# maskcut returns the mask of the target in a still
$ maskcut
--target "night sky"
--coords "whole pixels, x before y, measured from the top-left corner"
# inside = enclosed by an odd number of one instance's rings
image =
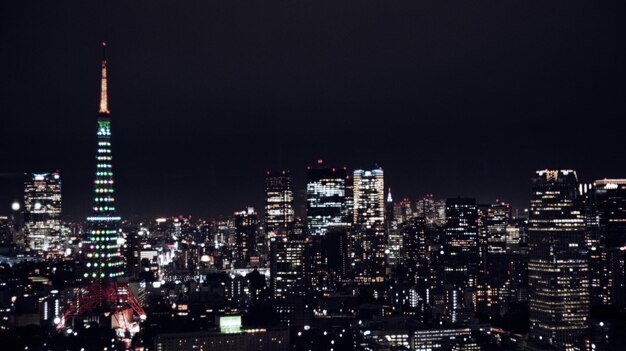
[[[247,205],[262,206],[265,170],[291,168],[297,190],[305,187],[306,166],[322,158],[331,165],[363,168],[384,167],[386,184],[398,198],[434,193],[436,197],[471,196],[484,203],[499,198],[519,207],[527,206],[533,171],[542,168],[575,168],[583,181],[606,177],[626,177],[626,36],[626,3],[617,0],[591,1],[483,0],[479,1],[417,0],[162,1],[0,1],[0,213],[7,213],[16,191],[14,174],[30,171],[60,170],[62,176],[65,219],[82,219],[91,206],[99,90],[100,41],[108,41],[109,89],[118,207],[122,217],[191,214],[198,216],[228,214]]]

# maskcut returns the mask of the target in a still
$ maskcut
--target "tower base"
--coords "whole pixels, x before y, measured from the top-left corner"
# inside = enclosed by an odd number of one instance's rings
[[[144,310],[139,304],[129,287],[128,282],[113,282],[97,281],[87,286],[81,288],[71,301],[63,316],[57,323],[57,330],[65,328],[66,322],[74,317],[85,316],[87,320],[96,321],[100,324],[107,323],[113,329],[117,330],[119,335],[134,335],[138,330],[138,321],[144,320],[146,317]]]

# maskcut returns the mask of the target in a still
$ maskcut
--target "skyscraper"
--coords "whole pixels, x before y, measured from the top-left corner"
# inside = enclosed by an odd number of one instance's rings
[[[280,238],[287,237],[289,233],[293,230],[294,218],[293,194],[292,189],[291,173],[289,171],[271,172],[267,171],[265,181],[265,216],[266,234],[270,236],[275,236]]]
[[[272,238],[271,243],[270,274],[271,277],[270,286],[272,297],[276,299],[283,299],[290,295],[304,296],[308,293],[309,287],[309,269],[310,265],[309,258],[310,241],[307,239],[302,239]]]
[[[403,245],[402,234],[401,230],[399,229],[399,225],[404,222],[405,216],[396,216],[395,210],[399,207],[393,202],[393,198],[391,193],[391,189],[389,189],[386,200],[385,207],[385,222],[387,242],[386,253],[387,251],[387,261],[390,266],[395,266],[401,263]],[[399,204],[405,204],[408,200],[406,199]],[[407,207],[401,206],[402,209]]]
[[[465,198],[451,198],[446,200],[446,223],[444,235],[444,261],[446,280],[452,284],[464,287],[470,287],[474,286],[479,264],[478,227],[478,210],[475,199]]]
[[[445,286],[446,298],[446,310],[451,322],[459,322],[465,319],[471,306],[468,299],[476,285],[479,266],[478,223],[478,210],[475,199],[467,198],[451,198],[446,200],[446,224],[444,232],[443,249],[443,263],[441,280]]]
[[[626,250],[622,249],[626,246],[626,179],[603,179],[595,181],[594,207],[598,220],[598,232],[594,241],[594,246],[590,247],[591,258],[599,258],[597,264],[593,266],[592,276],[598,277],[598,288],[595,292],[595,298],[600,297],[603,304],[621,308],[626,307]],[[597,274],[599,269],[601,274]]]
[[[370,171],[360,170],[355,170],[353,174],[354,198],[354,212],[353,223],[358,225],[371,226],[377,222],[384,224],[385,218],[384,174],[383,169],[375,169]]]
[[[435,200],[433,194],[428,194],[421,199],[417,201],[416,206],[416,216],[425,218],[427,225],[431,226],[443,226],[445,223],[445,200]]]
[[[536,172],[533,182],[529,218],[529,261],[528,266],[530,321],[530,330],[529,337],[540,342],[551,344],[561,348],[573,347],[586,330],[589,313],[589,293],[588,264],[584,253],[585,243],[585,222],[581,204],[576,172],[571,170],[541,170]]]
[[[413,281],[418,280],[418,271],[424,272],[424,268],[428,265],[428,251],[425,232],[426,223],[424,217],[414,217],[402,224],[400,230],[402,237],[402,259],[403,265],[408,271]],[[427,274],[422,274],[420,278],[427,278]]]
[[[626,246],[626,179],[603,179],[595,181],[595,202],[599,219],[599,224],[602,230],[603,240],[608,247],[619,247]]]
[[[475,291],[476,311],[491,318],[499,316],[506,311],[512,284],[512,268],[510,262],[517,261],[515,257],[507,251],[508,225],[510,218],[510,205],[498,202],[494,204],[479,206],[479,233],[480,267]]]
[[[307,213],[307,226],[310,234],[314,239],[324,235],[328,229],[328,225],[335,224],[345,223],[346,205],[346,169],[329,168],[324,165],[322,160],[318,160],[316,167],[307,167],[307,186],[306,191]]]
[[[61,234],[61,180],[58,172],[50,173],[37,173],[27,174],[27,178],[24,185],[24,205],[26,240],[29,248],[44,257],[58,257],[62,255],[64,250],[64,241]]]
[[[92,209],[93,215],[87,218],[86,237],[83,243],[83,249],[86,253],[83,280],[87,283],[73,299],[59,324],[61,328],[70,316],[89,314],[94,314],[106,325],[113,325],[125,331],[130,331],[134,322],[132,316],[145,318],[145,314],[130,290],[127,281],[123,278],[125,274],[125,264],[120,245],[120,237],[118,225],[121,218],[116,215],[114,184],[112,166],[111,131],[111,120],[108,105],[107,74],[107,63],[104,52],[107,43],[102,43],[103,57],[101,64],[101,89],[97,133],[96,169],[94,184],[94,201]],[[113,320],[103,321],[102,318]]]
[[[382,169],[376,169],[371,171],[359,170],[354,171],[353,185],[354,203],[354,215],[353,220],[355,234],[353,238],[353,260],[355,279],[358,283],[367,284],[384,281],[386,274],[386,251],[385,216],[384,174]]]
[[[257,255],[256,249],[257,229],[258,223],[257,214],[252,207],[248,207],[247,210],[236,212],[234,213],[235,233],[236,237],[234,261],[237,268],[244,268],[251,263],[251,257]]]

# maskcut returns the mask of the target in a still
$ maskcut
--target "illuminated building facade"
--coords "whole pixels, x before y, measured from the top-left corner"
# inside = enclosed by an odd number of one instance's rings
[[[294,220],[294,210],[293,203],[294,199],[293,195],[291,173],[288,171],[282,171],[278,172],[267,172],[265,180],[265,222],[267,235],[281,238],[288,237],[288,234],[293,230]]]
[[[427,225],[432,226],[441,226],[445,225],[445,211],[446,207],[445,204],[446,200],[438,200],[434,198],[433,194],[428,194],[421,199],[417,201],[416,206],[416,216],[425,218]]]
[[[475,293],[475,306],[477,312],[490,318],[498,316],[505,312],[510,293],[513,277],[509,261],[520,261],[510,254],[507,250],[508,229],[510,218],[510,205],[498,202],[493,204],[479,206],[479,242],[480,266]]]
[[[381,168],[370,171],[355,170],[353,174],[354,198],[354,215],[353,220],[355,234],[353,238],[353,268],[356,282],[363,284],[369,284],[383,281],[386,274],[386,256],[385,251],[387,246],[385,220],[384,174]]]
[[[280,239],[274,238],[271,242],[270,275],[270,286],[272,297],[276,299],[283,299],[290,295],[307,296],[309,289],[309,283],[310,263],[309,259],[310,241],[307,239]]]
[[[241,328],[236,332],[213,331],[195,332],[187,332],[159,334],[155,337],[154,350],[161,351],[184,351],[207,350],[241,351],[258,350],[266,350],[287,351],[289,348],[289,328],[275,328],[271,329],[259,328],[254,329],[250,328]]]
[[[317,167],[308,167],[307,172],[307,186],[306,191],[307,213],[307,223],[309,234],[314,238],[324,236],[330,224],[336,224],[345,223],[346,205],[346,179],[347,174],[345,168],[338,169],[325,167],[322,160],[318,160]]]
[[[536,172],[533,182],[529,218],[529,261],[528,266],[530,338],[539,342],[553,345],[562,348],[573,348],[586,331],[589,315],[589,294],[588,263],[584,253],[585,243],[585,220],[580,199],[579,186],[576,172],[571,170],[542,170]]]
[[[375,169],[370,171],[360,170],[355,170],[353,174],[354,209],[353,220],[354,224],[367,227],[373,225],[378,222],[384,225],[385,215],[384,176],[383,169]]]
[[[461,322],[469,318],[472,307],[467,298],[475,288],[479,267],[478,222],[478,209],[475,199],[469,198],[451,198],[446,200],[446,223],[443,234],[443,244],[439,257],[437,278],[441,284],[440,288],[443,298],[440,297],[445,317],[451,323]]]
[[[403,247],[402,232],[399,228],[399,224],[404,223],[404,216],[398,217],[396,214],[398,206],[393,202],[393,198],[391,193],[391,189],[389,189],[385,204],[385,222],[387,234],[387,246],[386,250],[387,254],[387,262],[389,266],[396,266],[401,263],[402,253]],[[399,204],[403,204],[407,201],[406,199]],[[403,205],[401,208],[405,208]]]
[[[596,282],[592,282],[592,289],[595,285],[594,298],[600,298],[600,304],[609,305],[620,308],[626,307],[626,286],[625,281],[626,271],[626,179],[604,179],[595,181],[594,194],[594,208],[597,220],[597,238],[591,237],[591,243],[596,245],[590,247],[592,265],[592,277],[596,278]],[[602,272],[598,277],[596,273],[598,269]]]
[[[626,179],[604,179],[595,181],[595,202],[600,225],[605,244],[609,247],[621,247],[626,246]]]
[[[29,248],[44,257],[58,257],[63,255],[65,242],[62,236],[60,214],[61,216],[61,179],[58,172],[51,173],[36,173],[28,174],[24,186],[24,210],[25,230],[26,240]]]
[[[506,251],[507,235],[507,229],[510,218],[510,205],[503,203],[497,203],[486,206],[480,208],[481,215],[480,218],[481,229],[485,234],[485,239],[486,253],[503,253]]]
[[[431,284],[433,279],[428,248],[426,240],[426,222],[424,218],[420,217],[414,217],[401,225],[400,230],[402,237],[402,266],[406,268],[412,281],[416,283],[419,281],[418,292],[422,299],[426,299],[427,290]]]
[[[446,282],[464,288],[474,286],[476,277],[478,272],[479,258],[478,231],[478,209],[475,199],[465,198],[451,198],[446,200],[446,221],[443,250]]]

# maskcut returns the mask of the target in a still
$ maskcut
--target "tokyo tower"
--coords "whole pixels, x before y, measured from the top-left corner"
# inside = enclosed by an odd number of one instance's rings
[[[101,66],[101,86],[97,133],[96,167],[94,185],[93,215],[87,218],[86,239],[81,246],[86,253],[86,260],[82,275],[85,285],[81,287],[67,308],[62,319],[58,320],[57,329],[63,328],[70,319],[80,317],[84,320],[107,324],[118,331],[118,336],[127,336],[139,330],[137,320],[145,319],[145,313],[130,290],[125,274],[125,262],[121,252],[118,228],[121,218],[115,214],[115,196],[112,163],[111,136],[111,117],[108,105],[106,43],[102,43],[103,55]]]

